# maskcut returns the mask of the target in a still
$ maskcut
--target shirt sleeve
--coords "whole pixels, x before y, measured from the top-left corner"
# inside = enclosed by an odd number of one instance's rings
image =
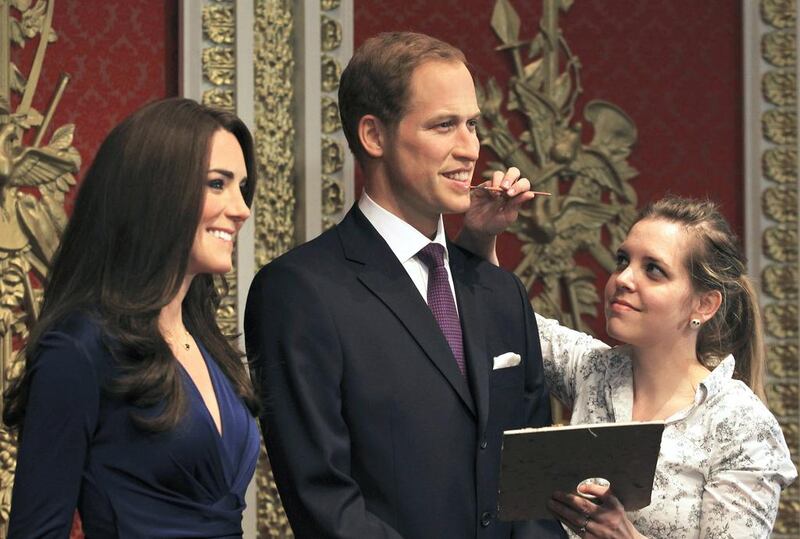
[[[555,320],[546,318],[536,315],[546,381],[552,393],[565,405],[571,408],[575,400],[581,380],[580,374],[582,365],[587,361],[591,360],[591,352],[605,350],[609,348],[606,344],[584,333],[576,331],[561,325]]]
[[[714,426],[713,437],[718,447],[711,456],[715,460],[704,488],[699,538],[761,538],[769,536],[776,517],[781,490],[797,477],[797,471],[791,460],[780,426],[772,415],[751,393],[740,400],[740,407],[733,413],[725,414],[724,418]],[[753,406],[746,406],[748,399]]]
[[[18,454],[10,517],[8,539],[56,538],[61,539],[69,536],[79,495],[82,476],[92,435],[98,418],[99,391],[95,373],[81,344],[64,333],[47,333],[41,341],[38,355],[31,368],[31,382]]]

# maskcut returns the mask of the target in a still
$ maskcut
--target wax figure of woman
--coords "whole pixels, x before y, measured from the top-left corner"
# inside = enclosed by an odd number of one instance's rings
[[[86,537],[240,537],[245,491],[255,469],[259,441],[254,416],[257,403],[239,352],[214,321],[219,298],[211,277],[231,270],[234,237],[249,214],[255,178],[252,137],[243,122],[232,115],[178,97],[146,105],[112,130],[101,146],[81,186],[50,275],[41,314],[26,349],[24,375],[5,397],[4,422],[19,431],[20,443],[8,538],[68,538],[75,508],[79,509]]]
[[[729,227],[713,203],[669,197],[644,208],[617,252],[617,269],[611,274],[604,292],[608,335],[626,344],[613,347],[537,315],[546,377],[552,391],[572,412],[572,424],[659,420],[666,421],[650,507],[628,513],[611,491],[592,484],[583,491],[599,497],[599,505],[572,493],[554,493],[550,508],[572,533],[582,537],[620,538],[767,537],[775,520],[781,489],[797,478],[780,426],[763,403],[764,354],[758,306],[741,252]],[[485,231],[497,232],[482,214],[467,217],[463,243],[488,257],[496,257]],[[485,214],[489,205],[485,196],[475,205]]]

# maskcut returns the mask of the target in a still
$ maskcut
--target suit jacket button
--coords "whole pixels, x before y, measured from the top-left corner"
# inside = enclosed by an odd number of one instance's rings
[[[482,441],[480,445],[480,449],[484,450],[487,448],[488,444],[489,443],[485,440],[483,441]]]
[[[483,527],[487,527],[489,526],[491,522],[492,516],[490,512],[484,512],[481,516],[481,526]]]

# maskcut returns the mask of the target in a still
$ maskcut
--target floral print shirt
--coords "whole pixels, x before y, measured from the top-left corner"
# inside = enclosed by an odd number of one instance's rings
[[[781,489],[793,481],[797,475],[781,430],[773,415],[743,382],[732,379],[735,358],[728,356],[698,385],[693,404],[667,418],[654,481],[651,505],[626,514],[638,532],[649,538],[681,539],[764,538],[769,536],[776,516]],[[572,410],[571,424],[622,422],[632,421],[633,385],[630,346],[610,347],[588,335],[570,329],[537,315],[546,378],[553,394]]]

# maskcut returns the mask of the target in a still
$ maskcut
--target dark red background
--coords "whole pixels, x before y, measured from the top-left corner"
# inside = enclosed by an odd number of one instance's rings
[[[570,47],[581,62],[583,91],[574,120],[582,121],[583,104],[592,99],[604,99],[622,108],[633,120],[638,129],[639,139],[628,162],[641,173],[633,181],[641,205],[669,193],[717,200],[736,231],[741,235],[743,224],[743,199],[740,191],[743,181],[742,51],[741,36],[742,16],[740,3],[727,0],[576,0],[568,11],[560,14],[559,24]],[[513,70],[510,54],[493,50],[500,43],[489,25],[495,0],[407,0],[401,3],[384,0],[355,0],[355,46],[381,31],[404,30],[423,32],[444,40],[464,50],[474,74],[483,84],[492,76],[504,87]],[[521,39],[531,39],[538,31],[542,2],[510,0],[521,18]],[[506,233],[499,242],[501,264],[511,270],[521,259],[518,239]],[[483,149],[478,171],[484,170],[487,158],[497,160],[488,149]],[[587,320],[598,335],[604,335],[601,320]],[[458,230],[459,218],[449,218],[449,230]],[[592,133],[584,132],[586,143]]]

